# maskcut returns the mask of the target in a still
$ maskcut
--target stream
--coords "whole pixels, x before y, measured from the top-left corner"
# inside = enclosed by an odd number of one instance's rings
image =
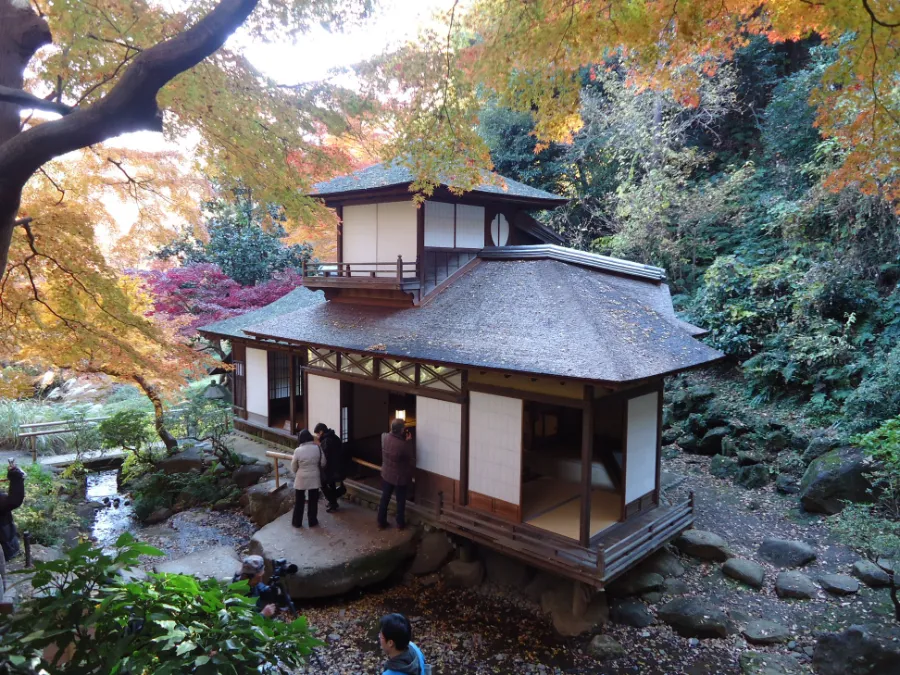
[[[108,552],[113,546],[120,535],[127,531],[133,532],[141,527],[134,516],[130,495],[120,493],[118,485],[118,471],[114,469],[89,473],[86,478],[86,500],[104,503],[105,507],[97,510],[91,533],[96,542],[103,550]]]

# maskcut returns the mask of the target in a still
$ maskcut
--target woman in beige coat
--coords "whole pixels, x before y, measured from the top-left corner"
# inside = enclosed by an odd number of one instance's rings
[[[310,528],[318,525],[317,516],[319,492],[321,485],[321,469],[325,467],[325,458],[313,436],[307,429],[303,429],[298,435],[299,446],[295,450],[291,464],[291,468],[295,475],[294,487],[295,491],[295,503],[292,520],[292,525],[297,528],[302,527],[303,513],[307,495],[309,499],[308,514],[308,523]]]

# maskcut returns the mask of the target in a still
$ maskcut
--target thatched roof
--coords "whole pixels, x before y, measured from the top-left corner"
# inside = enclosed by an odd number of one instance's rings
[[[255,339],[243,332],[244,328],[255,325],[315,304],[325,302],[324,294],[320,291],[313,291],[299,286],[286,295],[264,307],[250,312],[226,319],[198,328],[198,332],[212,336],[227,339],[234,338]]]
[[[347,175],[337,177],[314,185],[310,196],[319,197],[329,197],[399,186],[407,186],[415,180],[410,170],[395,160],[394,162],[378,164],[364,168]],[[525,200],[543,208],[551,208],[567,203],[567,199],[540,189],[534,188],[509,178],[502,177],[495,173],[483,171],[484,182],[470,191],[474,193],[485,193],[511,200]]]
[[[698,367],[721,358],[722,354],[692,337],[674,313],[667,286],[657,281],[546,257],[532,260],[498,260],[484,259],[420,307],[394,308],[331,302],[315,304],[242,329],[258,337],[361,352],[366,351],[433,362],[616,383],[640,380]]]

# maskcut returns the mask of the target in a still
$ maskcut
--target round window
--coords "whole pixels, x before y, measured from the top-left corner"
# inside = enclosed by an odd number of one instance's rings
[[[498,214],[494,219],[491,225],[491,235],[493,246],[504,246],[507,244],[509,237],[509,225],[507,220],[503,214]]]

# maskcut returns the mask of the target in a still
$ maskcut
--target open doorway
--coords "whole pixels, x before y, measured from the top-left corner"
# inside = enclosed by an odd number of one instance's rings
[[[306,425],[303,413],[304,408],[302,396],[302,373],[300,357],[282,351],[270,350],[267,357],[268,372],[269,426],[293,435]],[[294,399],[293,412],[291,404],[291,389],[292,385]],[[293,358],[293,368],[290,366]]]
[[[391,421],[397,417],[404,419],[408,428],[415,434],[416,407],[416,395],[394,391],[353,382],[344,384],[343,396],[345,407],[343,418],[345,422],[345,441],[353,462],[353,478],[372,487],[380,488],[380,468],[382,463],[381,442],[381,435],[390,431]]]
[[[530,525],[574,539],[579,539],[582,501],[582,464],[581,459],[583,418],[584,412],[577,408],[525,400],[523,419],[522,520]],[[612,445],[608,441],[608,425],[595,429],[594,450],[591,466],[591,537],[619,521],[621,517],[621,492],[616,473],[608,468]],[[598,418],[595,411],[595,426]]]

